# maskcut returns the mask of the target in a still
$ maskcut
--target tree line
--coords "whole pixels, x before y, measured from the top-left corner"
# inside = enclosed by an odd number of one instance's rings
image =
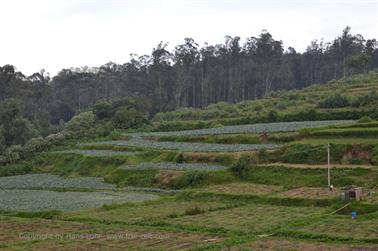
[[[61,121],[69,121],[78,111],[82,111],[100,101],[109,101],[115,98],[128,97],[144,99],[151,103],[150,115],[158,112],[173,110],[180,107],[203,107],[220,101],[235,102],[266,97],[273,91],[281,89],[303,88],[307,86],[366,72],[378,66],[378,48],[376,39],[366,39],[361,35],[352,34],[347,26],[339,36],[329,43],[314,39],[304,52],[300,53],[290,46],[286,51],[282,41],[274,39],[269,32],[263,31],[258,37],[250,37],[242,44],[240,37],[226,36],[223,44],[210,45],[206,43],[201,47],[191,38],[185,38],[184,43],[176,46],[173,51],[168,51],[168,44],[161,42],[152,51],[151,55],[133,56],[129,62],[122,64],[108,63],[99,67],[90,68],[88,67],[64,69],[52,78],[43,71],[27,76],[17,71],[14,66],[6,65],[0,68],[0,102],[14,97],[22,103],[24,117],[41,128],[47,128],[50,123],[57,124]]]

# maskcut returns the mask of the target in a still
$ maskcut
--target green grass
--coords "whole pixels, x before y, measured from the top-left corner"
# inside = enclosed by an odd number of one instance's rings
[[[248,170],[245,180],[251,182],[259,184],[283,186],[287,188],[304,187],[327,187],[327,169],[298,169],[280,166],[264,167],[259,167],[251,166]],[[374,170],[361,169],[357,168],[358,169],[332,169],[331,173],[332,179],[332,184],[336,186],[343,186],[351,184],[365,186],[374,186],[376,181],[378,180],[378,172]]]
[[[105,182],[117,184],[120,187],[134,186],[139,187],[153,187],[155,186],[154,182],[154,178],[159,171],[157,170],[140,170],[120,169],[115,169],[104,177]]]
[[[318,137],[323,137],[327,136],[332,137],[378,137],[378,128],[333,128],[331,129],[315,130],[309,135],[313,136]]]
[[[195,136],[165,136],[153,138],[154,139],[160,141],[190,142],[212,143],[229,144],[260,144],[262,139],[260,134],[228,134],[226,135],[217,135]],[[272,143],[282,143],[289,142],[295,140],[299,136],[298,133],[288,132],[290,133],[273,133],[267,135],[267,142]]]
[[[29,164],[31,163],[23,162],[25,163],[12,164],[4,166],[0,166],[0,177],[8,176],[19,175],[28,173],[32,171],[32,166]]]
[[[198,186],[209,184],[216,184],[233,181],[235,178],[231,173],[226,170],[220,171],[181,171],[169,170],[147,169],[139,170],[122,168],[130,164],[136,164],[144,162],[159,162],[174,161],[177,156],[176,152],[149,151],[138,155],[116,156],[99,157],[74,154],[43,154],[38,156],[31,161],[29,172],[44,172],[51,173],[68,177],[79,177],[83,176],[98,177],[104,177],[106,182],[113,183],[120,187],[134,186],[137,187],[150,187],[176,189]]]
[[[378,138],[370,138],[350,137],[328,137],[326,138],[307,138],[296,141],[295,143],[309,144],[324,145],[329,144],[327,143],[340,144],[378,144]]]
[[[191,216],[185,216],[167,220],[170,224],[184,225],[202,227],[209,227],[222,229],[236,233],[249,234],[255,233],[256,234],[268,234],[274,232],[274,231],[278,225],[284,224],[294,218],[302,217],[315,214],[324,214],[325,210],[321,208],[294,207],[259,205],[251,204],[244,206],[226,210],[210,212],[203,214]]]
[[[352,220],[350,215],[334,215],[321,219],[320,221],[312,222],[308,221],[306,225],[300,228],[300,230],[310,233],[319,234],[324,234],[332,236],[353,238],[360,239],[376,239],[378,244],[378,220],[370,219],[362,215],[357,217],[356,219]]]
[[[202,213],[209,211],[219,210],[233,206],[226,201],[211,201],[205,204],[194,201],[177,201],[171,198],[164,198],[160,200],[140,203],[132,203],[117,205],[110,207],[106,206],[102,208],[82,211],[65,213],[62,217],[68,219],[73,220],[82,218],[91,219],[94,221],[101,220],[117,222],[122,222],[132,224],[140,221],[157,220],[175,218],[186,215],[192,208],[198,207]]]

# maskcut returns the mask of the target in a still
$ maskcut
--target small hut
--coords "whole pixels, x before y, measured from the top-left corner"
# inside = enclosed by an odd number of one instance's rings
[[[347,186],[341,189],[341,194],[342,200],[358,200],[356,201],[362,200],[363,195],[362,188],[363,187],[358,187],[353,185],[351,186]]]

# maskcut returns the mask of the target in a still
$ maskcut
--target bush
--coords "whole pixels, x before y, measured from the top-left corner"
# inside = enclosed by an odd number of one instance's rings
[[[2,134],[2,132],[0,129],[0,156],[3,152],[4,154],[5,148],[6,150],[5,139]]]
[[[360,118],[358,122],[361,123],[369,123],[374,121],[374,120],[367,116],[362,116],[364,117]]]
[[[96,135],[101,137],[105,137],[110,135],[113,132],[114,128],[111,122],[106,122],[108,123],[101,123],[100,125],[96,126],[94,130]]]
[[[378,146],[375,146],[372,152],[372,156],[371,161],[373,165],[377,165],[378,163]]]
[[[109,118],[112,114],[112,107],[110,103],[105,101],[103,101],[96,103],[93,107],[93,109],[92,109],[97,118],[101,120],[107,118]]]
[[[232,165],[230,170],[231,170],[232,173],[241,179],[242,179],[246,178],[248,171],[248,167],[250,163],[250,160],[248,156],[246,155],[242,155],[237,161],[236,163]]]
[[[201,208],[197,205],[190,207],[185,210],[185,215],[194,215],[201,214],[205,212],[205,210]]]
[[[122,129],[135,128],[141,126],[145,123],[146,119],[143,114],[139,112],[135,109],[134,108],[122,107],[115,114],[113,118],[113,124],[115,128]]]
[[[282,149],[283,152],[280,158],[283,162],[290,163],[308,163],[312,164],[321,163],[325,163],[326,161],[326,149],[322,146],[315,146],[300,144],[291,144],[293,145],[284,146]]]
[[[272,110],[268,112],[267,118],[268,122],[276,122],[280,119],[278,119],[279,117],[277,112],[273,110]]]
[[[212,127],[210,128],[220,128],[224,126],[219,122],[212,122],[210,126]]]
[[[378,93],[377,95],[376,91],[371,91],[371,92],[365,95],[358,97],[353,103],[352,101],[352,106],[355,107],[359,107],[373,105],[378,103]]]
[[[67,124],[65,128],[65,132],[66,131],[75,137],[85,136],[89,135],[94,124],[95,120],[95,116],[93,112],[89,111],[90,112],[83,112],[73,117]]]
[[[183,154],[179,153],[175,158],[175,162],[178,163],[184,163],[185,161]]]
[[[378,128],[339,128],[335,129],[332,129],[316,130],[311,133],[312,136],[327,137],[378,137]]]
[[[201,117],[203,117],[203,119],[209,119],[222,118],[226,116],[226,112],[222,110],[215,109],[211,109],[209,110],[204,110]]]
[[[45,138],[46,141],[48,145],[57,145],[62,143],[68,136],[67,134],[63,132],[58,132],[60,133],[52,134],[51,134]]]
[[[26,155],[32,154],[33,153],[42,151],[46,149],[48,145],[48,141],[43,139],[42,137],[38,137],[30,140],[23,146],[23,151],[25,154]]]
[[[19,145],[14,145],[10,147],[5,151],[5,162],[8,163],[14,164],[15,163],[21,159],[23,158],[23,150],[21,146]]]
[[[340,94],[336,94],[318,103],[318,107],[323,108],[340,108],[345,107],[350,105],[350,102],[348,98],[347,97]]]

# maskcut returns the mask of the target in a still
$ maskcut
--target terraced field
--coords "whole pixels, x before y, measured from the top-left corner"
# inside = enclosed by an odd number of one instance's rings
[[[65,189],[69,188],[74,189],[115,189],[116,187],[114,184],[104,183],[103,178],[89,177],[72,178],[66,179],[60,176],[49,174],[28,174],[26,175],[11,176],[5,177],[0,177],[0,189],[39,189],[47,189],[58,188]]]
[[[113,184],[104,183],[103,178],[89,177],[85,177],[65,179],[60,176],[48,174],[28,174],[26,175],[11,176],[5,177],[0,177],[0,211],[40,211],[59,210],[66,211],[97,207],[107,204],[149,200],[158,198],[158,196],[149,193],[137,192],[117,192],[109,190],[115,190],[116,186]],[[88,192],[79,192],[75,191],[71,192],[63,191],[64,192],[49,191],[52,190],[68,190],[75,190],[79,189],[92,190]],[[94,192],[97,190],[108,190],[102,192]]]
[[[294,131],[308,127],[316,128],[325,125],[341,125],[352,121],[324,121],[314,122],[275,123],[175,132],[158,132],[129,134],[130,140],[105,141],[79,145],[83,148],[41,154],[33,162],[37,170],[45,173],[0,177],[0,250],[21,250],[25,247],[32,250],[207,250],[378,250],[377,218],[378,204],[377,194],[378,168],[371,164],[332,163],[331,180],[335,187],[331,192],[327,187],[327,169],[324,160],[318,164],[277,162],[275,158],[289,149],[295,142],[275,144],[223,144],[156,141],[148,138],[164,136],[177,137],[185,136],[242,134],[270,132],[282,132],[283,136],[292,136]],[[365,195],[363,202],[345,202],[340,200],[340,187],[352,184],[363,186]],[[311,156],[312,148],[298,148],[297,152],[303,151],[305,157]],[[362,153],[370,157],[374,149],[368,148]],[[358,212],[357,218],[352,220],[350,215],[353,210]],[[355,159],[355,148],[346,153]],[[324,146],[318,154],[323,156],[326,152]],[[76,178],[65,178],[51,173],[63,175]],[[356,149],[366,149],[362,146]]]
[[[219,144],[197,143],[175,142],[158,142],[144,139],[138,136],[133,136],[130,140],[126,141],[120,141],[122,140],[114,141],[105,141],[92,144],[89,145],[93,146],[99,145],[112,146],[137,147],[156,149],[165,150],[174,150],[194,152],[230,152],[251,151],[263,149],[273,149],[279,146],[272,144],[233,144]]]
[[[80,154],[86,156],[100,156],[98,157],[105,156],[103,157],[110,156],[116,156],[133,155],[141,153],[142,152],[136,151],[123,151],[103,150],[91,150],[77,149],[73,149],[71,150],[59,151],[55,153],[64,154]]]
[[[137,165],[131,165],[120,168],[129,169],[136,169],[134,170],[143,169],[149,169],[170,170],[176,170],[183,171],[187,170],[196,171],[214,171],[225,170],[228,168],[224,166],[215,165],[211,165],[204,163],[203,164],[197,163],[174,163],[166,162],[154,163],[150,163],[144,162],[146,163],[141,163]]]
[[[266,123],[251,124],[247,125],[225,126],[217,128],[194,130],[177,131],[169,132],[155,132],[143,133],[125,134],[131,136],[139,136],[143,137],[150,136],[189,136],[212,135],[228,134],[243,133],[261,133],[284,132],[290,132],[297,131],[304,128],[315,128],[334,125],[349,124],[355,122],[352,120],[325,120],[321,121],[310,121],[288,122]]]
[[[198,143],[176,142],[160,142],[144,139],[144,137],[178,136],[220,135],[222,134],[245,133],[259,133],[282,132],[291,132],[306,128],[316,128],[324,126],[347,124],[354,122],[350,120],[337,120],[333,121],[314,121],[292,122],[257,124],[249,125],[227,126],[219,128],[215,128],[198,130],[192,130],[169,132],[160,132],[140,133],[126,134],[131,137],[130,140],[105,141],[81,145],[84,146],[99,146],[103,145],[108,146],[113,146],[134,147],[167,150],[174,150],[194,152],[231,152],[252,151],[277,148],[278,144],[220,144]]]
[[[41,190],[23,190],[15,189],[9,190],[5,189],[0,191],[0,211],[24,211],[28,212],[56,210],[67,211],[77,210],[87,208],[99,207],[105,204],[121,203],[150,200],[159,198],[157,195],[142,193],[133,193],[101,192],[60,192]]]

